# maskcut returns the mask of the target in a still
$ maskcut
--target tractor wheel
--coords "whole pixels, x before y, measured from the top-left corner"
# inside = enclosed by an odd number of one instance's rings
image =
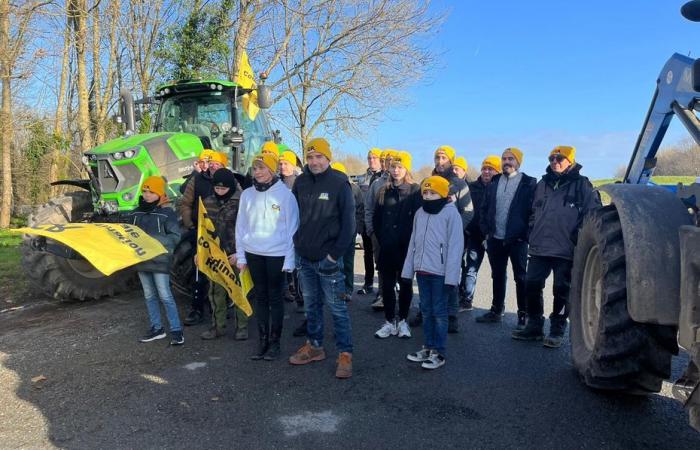
[[[130,290],[133,286],[134,271],[126,269],[107,277],[96,269],[84,259],[67,259],[47,252],[35,250],[26,239],[21,246],[22,263],[31,285],[48,295],[59,300],[74,300],[85,301]],[[29,219],[29,225],[42,224],[62,224],[80,221],[85,213],[92,209],[90,192],[82,192],[69,193],[54,199],[39,208]]]
[[[570,299],[571,342],[573,362],[584,383],[595,389],[622,391],[631,394],[646,394],[660,391],[663,379],[670,377],[672,354],[677,354],[676,327],[637,323],[628,314],[626,286],[626,263],[622,230],[616,206],[610,205],[597,210],[587,216],[579,233],[573,266]]]

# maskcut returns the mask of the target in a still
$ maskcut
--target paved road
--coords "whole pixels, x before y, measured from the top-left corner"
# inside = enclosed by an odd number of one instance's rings
[[[349,380],[336,380],[331,327],[327,328],[328,360],[305,367],[290,367],[285,360],[270,363],[248,361],[255,342],[235,342],[230,336],[214,342],[203,342],[196,336],[202,328],[186,330],[186,346],[172,349],[162,341],[146,345],[137,343],[136,338],[147,326],[146,313],[140,297],[132,295],[85,304],[57,304],[40,301],[25,310],[0,314],[0,448],[341,448],[647,448],[700,449],[700,435],[689,427],[682,407],[670,398],[670,385],[666,383],[663,393],[646,398],[631,398],[598,394],[581,386],[572,368],[568,346],[557,351],[511,340],[509,334],[515,320],[513,295],[508,298],[508,314],[503,324],[493,326],[474,324],[474,317],[487,307],[490,294],[488,266],[484,269],[478,285],[477,310],[461,314],[461,332],[448,338],[448,364],[438,371],[428,372],[405,360],[405,355],[421,346],[420,330],[409,340],[378,340],[372,336],[383,317],[369,308],[370,298],[355,297],[352,303],[355,376]],[[283,352],[290,355],[304,341],[289,334],[301,318],[289,304]],[[678,374],[686,361],[680,356],[673,368]]]

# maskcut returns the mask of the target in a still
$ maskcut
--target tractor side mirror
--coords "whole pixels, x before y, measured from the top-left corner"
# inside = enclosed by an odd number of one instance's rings
[[[272,94],[271,89],[268,85],[264,84],[260,84],[257,88],[258,96],[258,106],[262,109],[269,109],[272,105]]]

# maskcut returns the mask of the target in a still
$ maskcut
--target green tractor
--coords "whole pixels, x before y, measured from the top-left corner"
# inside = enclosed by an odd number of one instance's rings
[[[215,80],[184,80],[159,86],[154,97],[135,102],[127,89],[121,91],[119,120],[123,121],[126,129],[125,135],[95,147],[83,155],[82,162],[89,179],[55,181],[50,184],[74,186],[80,189],[53,199],[39,208],[29,217],[29,225],[81,222],[120,222],[120,215],[137,208],[141,183],[147,176],[160,175],[168,179],[168,196],[176,201],[180,194],[180,188],[192,171],[194,162],[205,147],[228,153],[231,168],[243,183],[255,153],[265,141],[278,137],[270,128],[265,111],[271,104],[269,87],[262,84],[257,89],[259,113],[247,109],[251,89],[243,89],[234,82]],[[63,300],[89,300],[123,292],[133,286],[134,270],[126,269],[107,277],[73,250],[57,242],[41,237],[27,237],[22,245],[23,266],[32,286],[55,298]],[[173,273],[173,287],[182,294],[189,292],[194,271],[190,244],[183,241],[176,251]],[[152,133],[135,134],[135,103],[153,105]]]

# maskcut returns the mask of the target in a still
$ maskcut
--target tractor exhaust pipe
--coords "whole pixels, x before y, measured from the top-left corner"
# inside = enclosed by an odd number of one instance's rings
[[[135,124],[134,101],[131,92],[125,88],[120,89],[120,110],[121,108],[120,114],[123,119],[126,128],[125,135],[129,136],[135,134]]]

